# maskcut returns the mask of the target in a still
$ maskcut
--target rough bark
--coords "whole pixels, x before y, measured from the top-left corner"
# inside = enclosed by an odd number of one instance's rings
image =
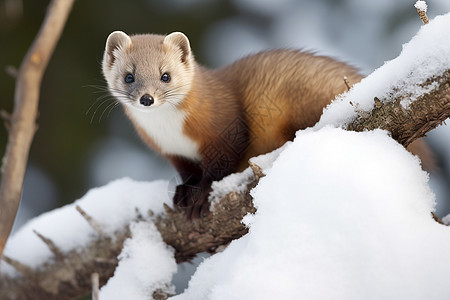
[[[254,213],[255,209],[249,192],[257,183],[257,177],[250,182],[246,191],[242,193],[232,192],[226,195],[219,203],[215,205],[214,212],[199,220],[195,220],[191,222],[187,221],[184,212],[171,210],[170,208],[166,208],[166,215],[157,217],[156,225],[162,236],[164,241],[175,249],[175,256],[178,262],[182,262],[190,259],[201,252],[215,252],[219,246],[225,245],[247,233],[247,229],[241,222],[242,218],[248,213]]]
[[[8,258],[3,258],[6,262],[14,266],[22,274],[19,277],[11,278],[5,275],[0,276],[0,299],[74,299],[90,293],[92,286],[91,275],[98,272],[101,285],[105,284],[109,277],[113,275],[118,262],[117,257],[122,249],[124,240],[128,237],[130,233],[128,227],[122,230],[117,232],[114,239],[104,237],[96,240],[80,251],[73,251],[65,254],[63,258],[50,260],[38,269],[32,269]]]
[[[427,94],[420,97],[415,101],[411,103],[407,109],[403,107],[401,103],[405,98],[400,97],[393,99],[384,99],[382,103],[376,100],[374,109],[369,114],[360,114],[346,129],[356,131],[371,130],[378,128],[384,129],[389,131],[394,139],[406,147],[414,140],[423,136],[432,129],[436,127],[450,117],[450,70],[447,70],[443,75],[431,78],[423,86],[427,86],[434,82],[438,83],[439,87]]]
[[[7,147],[2,166],[3,173],[0,188],[0,255],[1,255],[12,227],[19,205],[30,146],[37,127],[35,123],[37,116],[40,86],[43,75],[54,49],[61,34],[74,0],[53,0],[50,5],[46,17],[36,38],[24,59],[19,70],[16,85],[14,99],[14,109],[8,124],[9,134]]]

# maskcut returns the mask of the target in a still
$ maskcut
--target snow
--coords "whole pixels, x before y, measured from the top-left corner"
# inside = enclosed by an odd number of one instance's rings
[[[435,206],[434,196],[428,185],[428,174],[422,170],[418,159],[389,137],[387,132],[380,130],[358,133],[328,126],[323,128],[299,131],[294,141],[285,145],[283,149],[251,160],[261,166],[266,175],[252,192],[257,212],[246,216],[243,221],[250,229],[248,234],[233,242],[224,250],[201,263],[184,293],[170,298],[175,300],[192,299],[383,299],[446,299],[450,294],[450,286],[446,283],[450,266],[450,229],[435,222],[430,216]],[[173,252],[162,240],[154,225],[149,222],[133,222],[136,207],[143,216],[150,208],[155,214],[162,213],[162,202],[168,203],[166,180],[147,183],[123,179],[90,191],[74,204],[63,207],[31,221],[8,241],[6,254],[30,265],[37,265],[51,256],[45,246],[30,233],[33,228],[49,237],[64,251],[81,247],[95,237],[95,233],[75,211],[74,205],[79,205],[104,226],[104,230],[111,236],[116,229],[131,223],[131,238],[125,242],[115,274],[101,290],[101,299],[147,299],[157,290],[173,293],[174,287],[168,284],[176,270]],[[228,186],[250,177],[248,169],[235,178],[230,177]],[[33,249],[33,253],[25,253],[24,249]]]
[[[122,252],[119,256],[119,263],[115,271],[114,275],[100,291],[100,299],[116,300],[129,299],[138,300],[151,299],[152,294],[156,291],[160,290],[166,293],[173,294],[175,290],[174,286],[168,286],[172,279],[172,275],[177,271],[177,265],[174,258],[173,249],[169,248],[163,241],[158,230],[153,223],[147,222],[137,222],[130,225],[132,238],[126,240]]]
[[[450,49],[449,44],[442,41],[450,41],[450,12],[445,15],[437,17],[428,24],[423,26],[417,34],[411,41],[404,45],[401,54],[396,58],[386,63],[356,85],[349,91],[337,97],[325,110],[318,124],[318,128],[331,124],[344,127],[356,116],[355,106],[358,110],[369,111],[374,107],[374,96],[383,101],[387,101],[401,94],[410,98],[405,104],[404,108],[418,97],[435,89],[437,85],[433,83],[424,87],[419,86],[429,78],[442,75],[444,71],[450,69]]]
[[[82,247],[97,238],[97,234],[80,214],[76,211],[75,206],[80,206],[89,215],[100,224],[105,234],[112,237],[116,230],[125,228],[133,220],[137,218],[136,209],[144,217],[148,216],[148,211],[151,210],[156,214],[163,212],[162,202],[172,205],[167,193],[167,181],[138,182],[125,178],[110,183],[102,187],[90,190],[85,196],[71,204],[43,214],[29,221],[8,240],[4,254],[33,268],[38,267],[54,256],[48,248],[32,231],[35,230],[53,241],[60,250],[65,253]],[[11,275],[16,274],[12,268],[2,261],[1,270]]]
[[[269,153],[260,155],[252,158],[249,160],[253,163],[257,165],[261,168],[263,173],[266,174],[267,170],[271,168],[273,164],[273,163],[279,156],[288,146],[291,142],[289,141],[284,144],[284,145],[277,149]]]
[[[238,193],[246,191],[247,187],[250,182],[254,177],[253,172],[249,166],[248,168],[243,171],[231,174],[225,177],[219,181],[214,181],[211,186],[212,187],[212,191],[209,196],[209,200],[211,203],[211,209],[214,213],[214,208],[215,204],[219,202],[223,197],[231,192],[238,192]],[[270,168],[272,164],[283,150],[291,143],[287,142],[282,146],[269,153],[260,155],[252,158],[249,160],[260,167],[265,175],[266,170]]]
[[[416,9],[424,12],[427,12],[427,7],[428,9],[426,2],[424,1],[417,1],[414,6]]]
[[[450,214],[448,215],[447,215],[441,219],[442,222],[447,225],[450,225]]]
[[[239,193],[245,191],[249,182],[250,182],[253,177],[253,173],[249,167],[243,171],[231,174],[225,177],[219,181],[214,181],[211,186],[212,187],[212,191],[209,196],[209,200],[211,203],[212,210],[215,204],[223,197],[229,193],[234,191]]]
[[[418,160],[381,130],[359,133],[349,132],[336,128],[326,127],[316,131],[311,130],[299,131],[293,143],[287,146],[252,193],[257,211],[254,215],[249,215],[244,219],[250,230],[248,234],[230,244],[228,248],[204,261],[198,268],[185,292],[170,299],[176,300],[191,299],[416,299],[448,299],[450,292],[448,281],[448,271],[450,267],[450,229],[435,222],[429,213],[434,210],[434,196],[428,186],[428,176],[421,168]]]

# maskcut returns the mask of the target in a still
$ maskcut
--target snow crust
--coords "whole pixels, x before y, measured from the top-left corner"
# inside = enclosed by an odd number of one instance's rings
[[[401,54],[396,58],[386,63],[356,85],[349,91],[337,97],[325,110],[317,126],[319,128],[331,124],[344,127],[356,116],[356,110],[369,111],[374,107],[374,96],[383,102],[399,95],[409,96],[409,100],[402,104],[406,109],[409,104],[420,96],[433,90],[438,86],[434,83],[424,87],[419,86],[425,83],[428,78],[442,75],[444,71],[450,69],[450,49],[448,41],[450,41],[450,12],[445,15],[436,17],[429,24],[423,25],[417,35],[413,37],[411,41],[404,45]]]
[[[421,170],[419,160],[390,138],[386,132],[379,130],[361,133],[349,132],[336,128],[325,127],[317,131],[307,130],[298,132],[297,137],[278,157],[252,193],[257,212],[245,218],[245,222],[250,228],[249,233],[241,238],[232,242],[224,251],[205,260],[198,268],[184,293],[171,298],[175,300],[194,299],[440,299],[449,299],[448,271],[450,266],[450,228],[441,225],[432,220],[430,212],[435,208],[434,194],[429,190],[427,173]]]
[[[167,293],[174,294],[175,289],[173,285],[166,285],[172,281],[172,276],[177,270],[177,265],[174,258],[173,249],[168,247],[163,241],[158,230],[153,223],[147,222],[137,222],[130,225],[132,238],[126,240],[122,251],[119,257],[119,263],[115,271],[114,275],[100,291],[100,299],[117,300],[129,299],[138,300],[143,300],[152,299],[152,295],[155,291],[160,290]]]
[[[417,9],[424,12],[427,12],[428,7],[425,1],[417,1],[414,6]]]
[[[291,142],[289,141],[284,144],[284,145],[277,149],[269,153],[260,155],[252,158],[249,160],[253,163],[254,163],[260,167],[261,167],[263,173],[266,174],[267,170],[271,168],[273,164],[273,163],[279,156],[288,146]]]
[[[218,202],[221,198],[232,191],[241,192],[246,191],[247,185],[253,177],[253,173],[249,167],[242,172],[234,173],[229,175],[225,177],[219,181],[214,181],[211,186],[212,187],[212,191],[209,196],[209,200],[212,204],[211,207],[214,208],[214,204]]]
[[[92,189],[85,196],[71,204],[43,214],[29,221],[16,233],[9,238],[4,254],[33,268],[39,267],[43,263],[54,256],[48,248],[32,231],[35,230],[53,241],[58,248],[65,253],[75,249],[79,249],[95,239],[97,235],[84,218],[76,211],[75,206],[79,205],[82,209],[101,225],[105,234],[112,236],[116,230],[124,228],[136,218],[137,214],[136,210],[144,217],[148,215],[148,211],[152,210],[155,214],[162,213],[164,202],[171,205],[167,192],[168,181],[138,182],[125,178],[112,182],[102,187]],[[2,272],[12,275],[16,274],[15,270],[2,261],[1,268]]]

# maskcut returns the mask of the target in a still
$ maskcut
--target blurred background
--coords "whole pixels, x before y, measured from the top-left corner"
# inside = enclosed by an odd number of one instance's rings
[[[99,87],[106,86],[101,73],[101,63],[105,41],[109,33],[115,30],[122,30],[128,33],[168,33],[182,30],[189,38],[198,62],[211,67],[221,66],[245,55],[264,49],[286,47],[301,48],[337,58],[358,67],[364,74],[368,74],[388,60],[396,57],[406,42],[420,29],[421,22],[414,7],[415,0],[318,0],[312,1],[290,0],[187,0],[84,1],[75,1],[73,10],[43,79],[38,120],[39,127],[32,146],[21,206],[15,228],[30,217],[70,202],[82,196],[89,189],[125,176],[138,180],[169,179],[175,174],[172,168],[143,145],[120,107],[112,109],[111,102],[100,98],[106,94]],[[17,68],[40,27],[49,1],[17,0],[0,0],[0,108],[11,113],[15,81],[6,73],[5,68]],[[450,187],[450,127],[442,126],[430,134],[428,140],[439,158],[441,165],[440,171],[431,175],[431,185],[437,196],[439,217],[449,213]],[[430,18],[450,11],[450,0],[428,0]],[[4,154],[7,138],[6,130],[0,129],[0,151]]]

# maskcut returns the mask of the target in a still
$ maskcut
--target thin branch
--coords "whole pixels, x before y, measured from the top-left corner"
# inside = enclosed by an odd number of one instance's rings
[[[92,300],[99,300],[99,274],[95,272],[96,273],[92,273],[91,277],[92,287]]]
[[[9,133],[11,126],[11,114],[4,110],[0,110],[0,119],[3,120],[5,128],[6,128]]]
[[[417,1],[415,4],[415,8],[416,8],[419,15],[424,25],[429,23],[429,20],[426,14],[427,10],[427,5],[425,1]]]
[[[3,260],[10,265],[19,272],[23,275],[32,274],[34,270],[26,265],[20,262],[5,255],[3,255],[2,257],[2,261]]]
[[[257,180],[260,178],[265,176],[265,175],[262,170],[262,168],[255,163],[251,161],[249,161],[249,165],[252,170],[253,173]]]
[[[35,230],[32,231],[47,245],[47,246],[54,255],[55,255],[56,259],[62,260],[64,257],[64,256],[60,249],[56,246],[52,240],[44,236]]]
[[[7,146],[2,168],[3,173],[0,188],[0,255],[1,255],[9,235],[18,209],[29,152],[30,146],[35,133],[37,112],[41,80],[54,49],[62,31],[74,0],[53,0],[50,5],[45,19],[35,40],[24,59],[19,70],[14,97],[14,108]]]
[[[432,214],[432,218],[437,222],[440,224],[447,226],[447,224],[443,223],[443,222],[434,212],[430,213]]]
[[[103,236],[104,234],[104,233],[100,224],[97,222],[80,207],[81,206],[76,205],[76,209],[81,215],[88,223],[99,235],[99,236]]]
[[[15,79],[19,76],[19,72],[16,67],[9,65],[5,67],[5,72],[10,76]]]
[[[345,75],[343,79],[348,91],[352,88],[351,87],[349,83],[348,79]]]

